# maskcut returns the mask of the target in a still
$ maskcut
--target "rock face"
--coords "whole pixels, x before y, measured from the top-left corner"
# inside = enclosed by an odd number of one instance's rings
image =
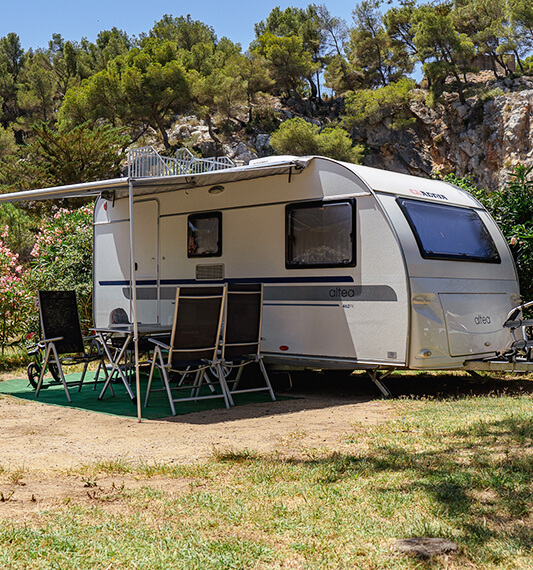
[[[427,177],[436,171],[446,174],[452,172],[460,176],[470,175],[478,186],[493,190],[500,188],[508,179],[508,171],[517,164],[533,165],[533,79],[525,76],[512,79],[495,79],[492,72],[482,72],[470,77],[467,92],[474,93],[461,102],[456,93],[445,93],[437,104],[429,108],[426,102],[428,92],[421,89],[413,90],[407,108],[390,110],[382,109],[378,117],[354,129],[351,133],[355,143],[363,144],[367,150],[364,161],[365,165]],[[203,156],[226,155],[238,164],[246,164],[253,159],[273,154],[269,134],[260,133],[252,134],[237,130],[229,137],[223,137],[224,145],[215,144],[205,123],[194,116],[180,116],[169,133],[171,144],[191,147]],[[279,101],[272,98],[271,109],[281,121],[299,116],[311,123],[321,126],[336,124],[345,112],[342,99],[331,100],[319,109],[301,101]],[[398,118],[402,119],[404,127],[394,128]]]
[[[512,80],[487,81],[478,94],[469,98],[462,105],[457,94],[445,94],[441,101],[430,109],[425,102],[425,91],[414,92],[408,112],[412,120],[407,128],[394,129],[390,127],[394,117],[394,112],[374,124],[366,125],[354,133],[358,143],[362,142],[370,151],[365,158],[365,164],[417,175],[428,176],[434,171],[440,171],[444,174],[452,172],[460,176],[471,175],[477,184],[491,190],[498,189],[506,182],[509,170],[519,163],[533,166],[533,80],[525,77]]]

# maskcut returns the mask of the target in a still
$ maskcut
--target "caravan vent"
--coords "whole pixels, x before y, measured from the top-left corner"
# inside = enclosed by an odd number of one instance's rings
[[[224,264],[205,264],[201,265],[196,265],[196,280],[220,280],[224,279],[225,273],[225,269]]]

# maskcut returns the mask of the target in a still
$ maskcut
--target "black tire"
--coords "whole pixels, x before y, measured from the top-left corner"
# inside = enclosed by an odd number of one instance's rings
[[[61,378],[57,365],[54,363],[49,362],[48,365],[49,372],[50,372],[55,382],[61,382]]]
[[[33,362],[29,364],[27,368],[28,378],[31,386],[36,390],[37,386],[41,371],[41,368],[39,364]]]

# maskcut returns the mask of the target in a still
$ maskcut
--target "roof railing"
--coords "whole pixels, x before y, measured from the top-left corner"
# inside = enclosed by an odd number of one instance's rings
[[[198,174],[236,167],[235,163],[227,157],[196,158],[187,148],[179,149],[176,153],[176,158],[162,156],[151,146],[132,149],[128,152],[128,177],[133,178],[158,177],[185,174]]]

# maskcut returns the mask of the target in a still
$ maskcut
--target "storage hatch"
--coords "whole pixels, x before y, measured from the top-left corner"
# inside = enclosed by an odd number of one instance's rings
[[[508,340],[509,334],[502,326],[507,314],[511,307],[508,294],[502,293],[468,294],[464,293],[441,293],[439,296],[444,312],[448,342],[451,356],[467,356],[494,352],[502,349]]]

